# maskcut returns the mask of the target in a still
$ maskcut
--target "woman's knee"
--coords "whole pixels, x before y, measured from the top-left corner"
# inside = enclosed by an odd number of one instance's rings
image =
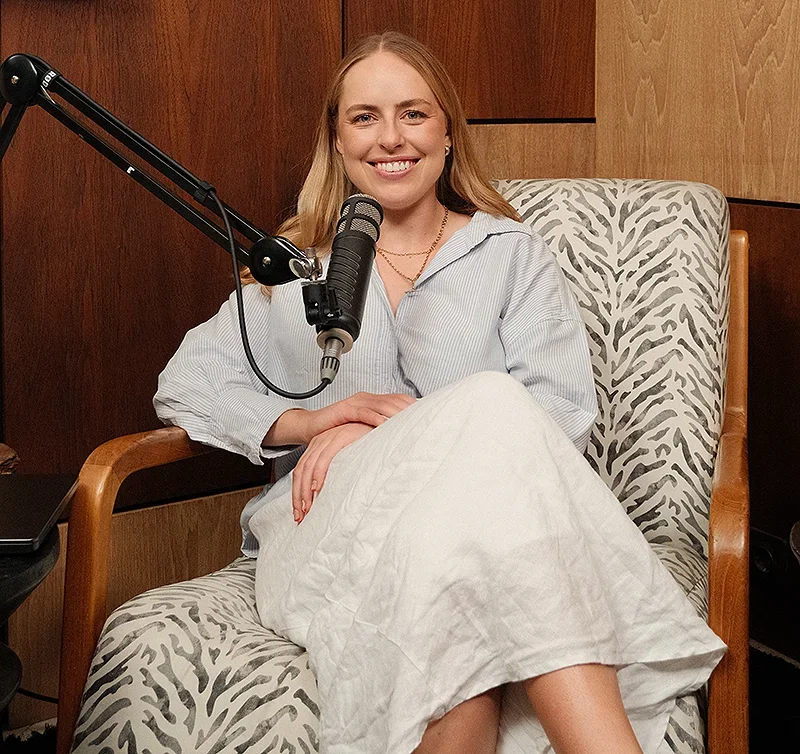
[[[473,374],[461,381],[461,385],[475,395],[490,399],[503,399],[507,397],[513,397],[518,399],[521,395],[527,395],[527,392],[518,380],[505,372],[487,370]]]
[[[526,388],[517,380],[506,372],[484,371],[469,376],[454,385],[454,397],[472,412],[490,416],[505,414],[515,415],[535,404]]]
[[[518,427],[525,428],[540,421],[544,410],[532,397],[527,388],[509,374],[491,371],[484,371],[470,376],[458,383],[453,396],[464,409],[465,416],[478,421],[485,427]]]

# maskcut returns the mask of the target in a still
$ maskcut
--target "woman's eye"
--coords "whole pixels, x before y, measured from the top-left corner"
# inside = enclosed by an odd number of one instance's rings
[[[409,111],[406,113],[406,117],[411,120],[421,120],[426,118],[428,116],[424,112],[418,111]]]
[[[371,114],[367,113],[362,113],[353,117],[352,122],[355,123],[367,123],[372,118]]]

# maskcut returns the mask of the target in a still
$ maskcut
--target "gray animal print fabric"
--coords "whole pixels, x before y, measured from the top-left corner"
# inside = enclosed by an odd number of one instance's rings
[[[728,213],[724,196],[709,186],[682,182],[619,180],[498,181],[498,188],[551,246],[578,298],[587,328],[601,412],[587,455],[701,615],[707,617],[707,537],[711,479],[721,419],[727,326],[728,254]],[[317,689],[305,652],[261,626],[255,608],[253,561],[242,558],[215,574],[146,592],[117,609],[107,620],[92,664],[74,742],[74,752],[184,753],[261,752],[296,754],[319,751]],[[658,754],[704,752],[703,695],[680,698]]]
[[[159,754],[163,752],[216,754],[223,752],[274,752],[284,754],[305,754],[318,751],[318,714],[316,684],[304,650],[262,628],[255,607],[255,560],[240,558],[228,567],[206,577],[152,590],[119,607],[107,620],[93,660],[72,751],[102,753],[120,751]]]
[[[592,180],[501,181],[497,187],[553,250],[578,300],[587,327],[600,411],[587,453],[589,459],[651,543],[673,543],[706,555],[711,482],[721,421],[726,353],[729,278],[727,201],[717,189],[698,183],[596,179]]]

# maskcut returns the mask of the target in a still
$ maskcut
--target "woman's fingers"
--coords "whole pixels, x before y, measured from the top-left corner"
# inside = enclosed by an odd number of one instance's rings
[[[306,508],[303,513],[303,518],[313,504],[317,494],[321,491],[325,482],[330,464],[333,459],[338,452],[350,442],[340,444],[334,440],[321,447],[319,452],[314,459],[314,467],[311,474],[310,493],[310,497]]]
[[[333,428],[317,436],[308,447],[293,473],[292,492],[292,501],[294,520],[299,524],[308,512],[325,482],[330,464],[339,451],[373,429],[371,425],[351,423]]]
[[[301,503],[300,516],[296,522],[300,523],[311,508],[317,493],[321,490],[330,460],[320,462],[322,458],[332,458],[339,449],[348,443],[336,445],[335,438],[338,433],[332,431],[321,436],[307,459],[299,482]],[[335,445],[333,452],[328,449]]]
[[[389,394],[385,395],[376,395],[372,396],[376,409],[389,418],[414,403],[416,399],[410,396],[403,394]],[[369,402],[373,405],[373,400]]]
[[[378,426],[415,402],[415,398],[405,394],[385,394],[360,393],[321,409],[304,414],[308,423],[306,429],[311,439],[293,472],[292,487],[292,504],[294,520],[299,523],[310,508],[316,494],[321,489],[329,464],[336,452],[371,429]],[[350,427],[341,437],[331,438],[327,433]],[[328,451],[323,462],[319,461],[320,454],[333,442],[334,450]],[[353,425],[361,428],[354,431]]]
[[[300,490],[299,477],[302,472],[303,455],[301,458],[291,473],[292,473],[292,513],[294,521],[298,523],[302,515],[301,499]]]
[[[413,403],[415,399],[404,395],[384,395],[364,394],[358,401],[354,401],[352,405],[346,406],[345,415],[347,421],[368,424],[374,427],[379,426],[387,419],[392,417]]]
[[[347,422],[356,422],[368,424],[374,427],[379,426],[390,417],[385,414],[373,408],[367,407],[356,407],[354,411],[347,413]]]
[[[292,504],[294,520],[299,523],[309,508],[311,501],[313,476],[316,459],[319,454],[321,448],[327,441],[324,433],[312,439],[292,473]]]
[[[301,457],[292,472],[292,512],[295,522],[299,522],[302,517],[302,486],[301,481],[306,467],[308,455],[311,448],[310,443]]]
[[[373,427],[363,424],[353,423],[337,429],[342,431],[332,431],[326,443],[320,445],[318,452],[313,460],[313,471],[310,475],[312,480],[310,488],[311,494],[308,507],[305,511],[306,514],[319,493],[322,489],[326,480],[330,464],[339,452],[356,440],[371,431]]]
[[[312,504],[315,497],[321,490],[325,482],[330,465],[333,459],[337,453],[356,438],[345,443],[340,446],[334,441],[327,444],[321,449],[315,460],[312,488]]]
[[[316,435],[332,427],[354,422],[368,424],[373,427],[378,426],[413,403],[417,399],[404,394],[384,394],[358,393],[352,396],[313,413],[312,435]]]
[[[317,483],[316,472],[319,462],[318,460],[325,447],[330,443],[330,437],[326,436],[320,436],[319,440],[315,445],[306,462],[302,475],[299,481],[300,485],[301,509],[301,520],[309,510],[313,501],[314,492],[319,490]]]

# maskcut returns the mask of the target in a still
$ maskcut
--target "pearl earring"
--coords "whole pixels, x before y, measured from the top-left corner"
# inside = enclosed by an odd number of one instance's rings
[[[445,148],[445,156],[447,156],[450,154],[451,150],[451,149],[450,145],[446,145]]]

